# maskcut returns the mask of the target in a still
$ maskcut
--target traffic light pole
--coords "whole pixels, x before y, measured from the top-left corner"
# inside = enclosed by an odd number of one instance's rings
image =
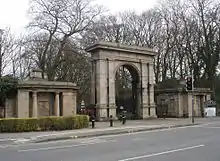
[[[192,124],[194,124],[194,74],[192,69]]]

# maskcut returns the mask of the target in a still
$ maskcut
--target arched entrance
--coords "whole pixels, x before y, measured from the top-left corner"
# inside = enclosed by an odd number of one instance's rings
[[[116,112],[116,116],[119,117],[119,116],[123,110],[125,110],[127,114],[127,118],[130,119],[138,119],[139,117],[138,109],[139,103],[140,98],[137,98],[141,95],[138,95],[140,85],[139,74],[137,70],[135,67],[129,64],[124,64],[119,67],[118,68],[115,74],[115,94]]]
[[[131,46],[114,43],[105,42],[101,42],[93,45],[87,48],[86,51],[90,52],[92,57],[92,69],[91,92],[91,103],[95,105],[96,109],[96,116],[98,120],[107,120],[111,114],[115,118],[117,118],[118,109],[121,103],[137,118],[143,118],[156,117],[156,113],[154,99],[154,87],[153,60],[156,53],[150,49],[146,48],[142,48]],[[117,92],[118,88],[115,82],[117,71],[121,69],[121,67],[127,70],[127,73],[130,73],[131,77],[132,90],[130,95],[132,98],[131,100],[133,104],[129,104],[129,99],[124,100],[124,102],[121,100],[117,100]],[[129,93],[129,92],[124,91],[124,95],[123,93],[122,96]]]

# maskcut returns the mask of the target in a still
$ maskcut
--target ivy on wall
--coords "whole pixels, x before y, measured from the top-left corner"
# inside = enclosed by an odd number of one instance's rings
[[[3,106],[5,102],[5,99],[10,97],[14,95],[17,91],[18,80],[17,79],[10,76],[4,76],[6,77],[1,77],[0,80],[0,105],[2,105]]]

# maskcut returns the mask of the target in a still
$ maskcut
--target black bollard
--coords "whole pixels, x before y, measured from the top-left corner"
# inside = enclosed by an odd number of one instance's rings
[[[126,122],[126,116],[124,116],[126,115],[122,116],[122,124],[124,125]]]
[[[110,117],[110,127],[113,127],[113,119],[111,114]]]
[[[92,119],[92,128],[95,128],[95,121],[96,120]]]
[[[93,115],[91,115],[92,128],[95,128],[95,116]]]

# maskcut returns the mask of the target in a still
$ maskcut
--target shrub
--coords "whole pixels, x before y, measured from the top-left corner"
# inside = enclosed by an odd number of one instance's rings
[[[89,121],[89,117],[84,115],[79,115],[79,117],[75,117],[73,122],[75,122],[74,125],[73,129],[74,128],[75,129],[79,129],[81,127],[88,127],[89,124],[88,119]]]
[[[49,131],[68,130],[75,129],[84,128],[88,127],[89,121],[89,120],[88,116],[84,115],[75,115],[77,116],[51,117],[31,118],[14,118],[0,119],[0,132],[21,132],[40,131]]]

